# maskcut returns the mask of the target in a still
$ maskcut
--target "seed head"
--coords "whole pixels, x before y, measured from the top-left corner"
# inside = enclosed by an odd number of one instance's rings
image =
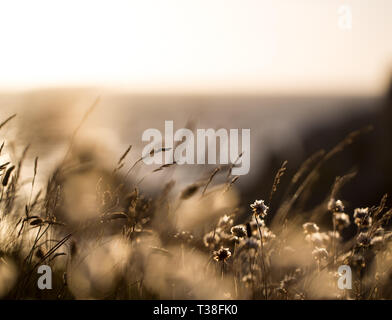
[[[362,232],[358,235],[357,239],[357,243],[361,246],[364,247],[368,247],[371,243],[371,239],[368,233],[364,232]]]
[[[350,218],[347,214],[343,212],[339,213],[340,212],[336,212],[333,214],[333,218],[335,223],[338,228],[339,229],[343,229],[349,226],[350,224]]]
[[[323,232],[314,232],[316,233],[307,234],[305,238],[306,241],[311,243],[313,246],[318,247],[327,247],[330,242],[330,237],[327,233]]]
[[[203,240],[204,245],[209,248],[214,248],[216,244],[217,244],[220,242],[220,238],[217,232],[212,231],[204,235]]]
[[[328,205],[328,210],[332,212],[336,212],[343,213],[344,211],[344,206],[342,201],[340,200],[336,200],[332,198],[329,202]]]
[[[247,232],[245,227],[241,225],[238,225],[231,228],[231,233],[235,236],[239,238],[243,238],[247,236]]]
[[[218,250],[213,252],[213,256],[214,260],[218,261],[219,262],[224,262],[231,257],[231,253],[229,249],[230,248],[225,248],[222,247]]]
[[[239,239],[237,236],[230,234],[229,234],[225,232],[221,232],[219,233],[220,241],[221,246],[224,246],[229,247],[234,246],[234,245],[239,243]]]
[[[265,205],[264,200],[257,200],[252,204],[250,206],[252,209],[253,214],[256,216],[261,216],[263,219],[267,214],[267,210],[268,212],[269,207]]]
[[[320,261],[323,259],[327,259],[328,257],[328,251],[324,248],[320,248],[316,247],[312,252],[312,256],[313,256],[315,260]]]
[[[342,238],[339,232],[337,231],[333,232],[335,231],[328,231],[327,235],[331,240],[334,239],[338,242],[342,240]]]
[[[218,228],[226,229],[226,230],[232,227],[234,223],[233,216],[231,215],[225,215],[221,217],[218,222]]]
[[[354,210],[354,221],[356,225],[360,228],[367,228],[371,226],[372,224],[372,219],[370,216],[369,208],[358,208]]]
[[[316,224],[311,222],[306,222],[308,223],[303,224],[304,233],[307,234],[311,234],[319,232],[319,228]]]

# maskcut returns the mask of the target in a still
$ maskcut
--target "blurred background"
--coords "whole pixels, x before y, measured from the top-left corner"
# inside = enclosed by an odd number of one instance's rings
[[[319,179],[314,201],[318,201],[328,192],[336,176],[358,168],[356,180],[342,195],[351,205],[374,205],[385,192],[391,191],[392,171],[390,167],[392,96],[390,84],[392,65],[392,2],[388,0],[274,0],[237,0],[91,1],[16,0],[0,2],[0,115],[2,120],[14,113],[19,114],[13,123],[1,130],[10,156],[20,155],[20,147],[31,144],[30,157],[39,156],[42,179],[53,170],[61,158],[72,133],[91,104],[100,96],[100,101],[77,136],[80,147],[91,151],[106,165],[114,165],[129,144],[133,145],[128,166],[141,156],[143,130],[150,128],[164,129],[164,120],[174,120],[175,130],[190,124],[195,128],[251,128],[251,168],[248,175],[240,178],[237,184],[244,205],[258,198],[266,198],[273,182],[274,175],[284,160],[289,160],[288,171],[292,174],[306,158],[318,150],[331,148],[352,131],[370,124],[375,128],[338,156]],[[190,183],[211,172],[212,168],[193,166],[158,173],[179,181],[178,187]],[[155,177],[144,180],[146,187],[155,188]],[[26,171],[32,173],[32,168],[27,166]]]

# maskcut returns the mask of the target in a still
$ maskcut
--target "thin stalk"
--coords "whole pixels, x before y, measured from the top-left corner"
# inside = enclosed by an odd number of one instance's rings
[[[264,294],[266,300],[268,300],[267,280],[266,276],[267,277],[265,264],[264,253],[263,238],[260,226],[258,222],[257,216],[255,214],[255,218],[257,226],[259,232],[261,247],[261,256],[263,275]]]

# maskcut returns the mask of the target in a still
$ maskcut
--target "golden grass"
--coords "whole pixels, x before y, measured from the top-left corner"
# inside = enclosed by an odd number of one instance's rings
[[[387,195],[375,206],[367,209],[367,216],[353,220],[354,208],[346,208],[338,201],[340,189],[356,174],[352,172],[336,180],[325,200],[305,215],[302,203],[313,193],[312,184],[322,166],[328,165],[328,161],[363,133],[368,132],[368,128],[351,133],[329,152],[322,150],[309,157],[291,178],[285,175],[288,163],[284,162],[277,172],[269,195],[259,195],[263,199],[268,199],[269,209],[253,207],[238,207],[238,194],[234,186],[239,177],[230,175],[232,167],[216,167],[206,180],[195,182],[179,192],[174,192],[175,181],[156,181],[162,192],[147,197],[147,190],[143,190],[141,182],[133,177],[132,170],[141,160],[131,164],[127,159],[132,150],[131,144],[113,165],[112,171],[102,167],[91,158],[85,163],[75,154],[73,147],[77,134],[96,102],[85,115],[73,134],[63,159],[48,179],[45,189],[35,190],[37,177],[40,173],[38,157],[35,157],[29,197],[22,197],[20,174],[29,149],[25,147],[16,164],[8,163],[0,164],[2,179],[0,206],[0,297],[11,299],[269,299],[392,299],[391,281],[392,269],[391,233],[388,229],[392,211],[387,206]],[[51,266],[53,273],[53,290],[42,291],[37,288],[37,268],[43,264]],[[351,266],[353,273],[353,290],[340,290],[337,286],[337,269],[342,264]],[[347,227],[356,228],[356,235],[342,239],[342,233]],[[271,207],[272,199],[277,192],[284,194],[282,202]],[[325,216],[329,216],[333,229],[318,225]],[[291,179],[287,190],[278,190],[282,179]],[[148,173],[152,175],[174,166],[163,166]],[[215,183],[217,175],[227,177],[223,183]],[[273,217],[269,226],[264,220],[264,214]],[[12,116],[0,124],[1,129],[16,116]]]

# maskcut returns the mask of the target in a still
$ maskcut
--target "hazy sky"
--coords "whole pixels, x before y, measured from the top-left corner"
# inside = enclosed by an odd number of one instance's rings
[[[0,0],[0,89],[71,85],[102,85],[148,91],[225,91],[304,92],[312,93],[325,92],[379,93],[383,89],[388,71],[392,71],[392,0],[189,0],[150,0],[128,1],[109,0],[105,1],[73,0],[62,1],[50,0]],[[338,8],[346,4],[352,8],[352,28],[349,32],[338,27]]]

